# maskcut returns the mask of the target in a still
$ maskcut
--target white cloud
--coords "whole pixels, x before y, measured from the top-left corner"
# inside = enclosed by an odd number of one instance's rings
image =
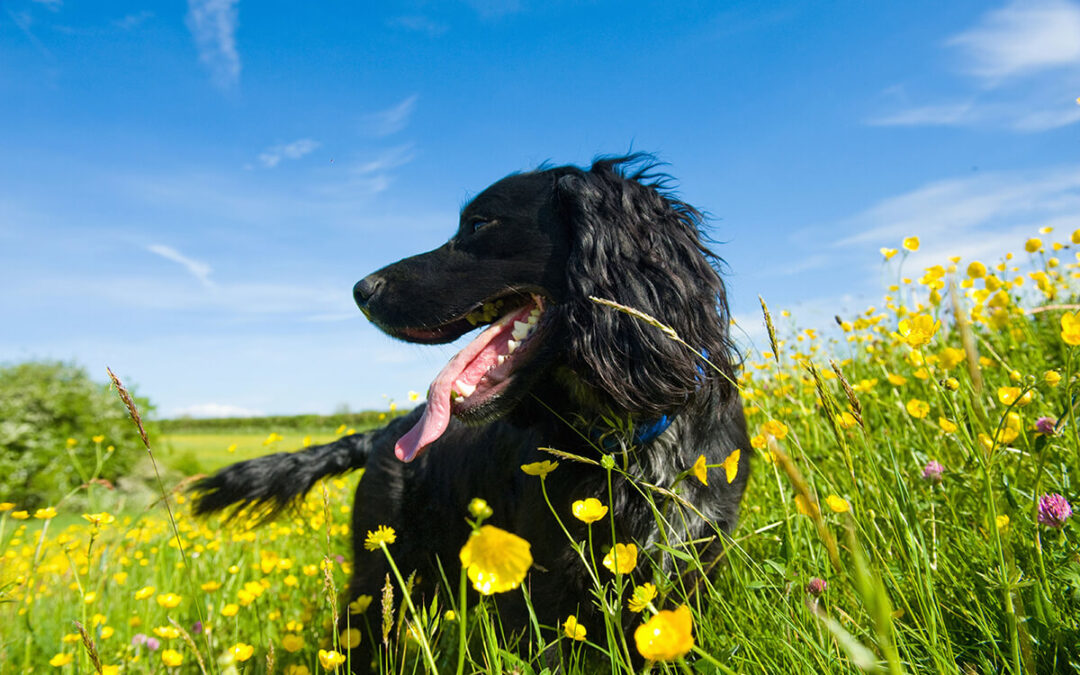
[[[124,30],[131,30],[148,20],[154,17],[154,12],[147,10],[143,10],[139,12],[126,15],[120,19],[113,21],[114,25]]]
[[[880,126],[957,126],[969,124],[973,121],[973,107],[971,101],[961,103],[949,103],[908,108],[868,120],[869,125]]]
[[[202,283],[204,287],[213,288],[215,284],[209,279],[212,269],[208,264],[188,258],[173,248],[168,246],[156,244],[146,246],[146,249],[166,259],[177,263],[183,266],[188,272]]]
[[[908,101],[904,84],[890,87],[883,93],[891,111],[870,117],[865,123],[876,126],[951,126],[1000,128],[1022,133],[1044,132],[1080,122],[1080,109],[1074,100],[1080,83],[1080,4],[1066,0],[1036,0],[1025,2],[1016,1],[981,16],[972,27],[945,40],[944,44],[955,50],[959,58],[958,69],[965,77],[958,89],[967,93],[948,101],[928,104]]]
[[[264,411],[246,408],[230,404],[212,403],[190,405],[182,408],[175,409],[170,417],[214,418],[231,417],[258,417],[265,416]]]
[[[853,233],[835,243],[840,246],[865,244],[875,246],[894,245],[906,236],[917,235],[926,239],[957,242],[971,237],[973,231],[985,232],[1023,224],[1041,224],[1046,220],[1080,215],[1080,165],[1027,172],[1004,172],[979,174],[972,177],[946,179],[930,183],[907,193],[885,199],[841,223],[842,228]]]
[[[241,70],[241,62],[236,46],[236,35],[239,0],[188,0],[187,24],[195,40],[201,62],[209,69],[214,84],[222,89],[230,89],[238,84]]]
[[[413,94],[395,105],[383,110],[365,115],[363,119],[363,127],[368,134],[380,137],[388,136],[403,130],[407,125],[414,111],[418,98],[418,94]]]
[[[390,26],[402,28],[409,31],[425,33],[430,37],[433,37],[444,34],[450,28],[445,24],[437,22],[425,16],[419,15],[413,15],[409,16],[402,16],[391,19],[388,23]]]
[[[964,54],[966,71],[992,86],[1007,78],[1065,66],[1080,66],[1080,6],[1064,0],[1041,0],[1037,1],[1015,1],[1004,7],[985,14],[974,27],[949,39],[946,44],[959,48]]]
[[[298,159],[309,154],[321,146],[319,142],[309,138],[302,138],[287,144],[280,144],[267,149],[258,155],[258,160],[266,168],[276,167],[284,159]]]

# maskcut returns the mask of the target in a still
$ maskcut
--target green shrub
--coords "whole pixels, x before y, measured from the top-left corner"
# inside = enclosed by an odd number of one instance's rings
[[[0,368],[0,501],[11,501],[27,509],[53,504],[92,477],[99,460],[104,463],[99,477],[115,482],[117,477],[125,474],[139,457],[141,442],[124,406],[108,385],[94,381],[83,368],[63,362],[28,362]],[[152,408],[146,398],[134,397],[142,414],[146,415]]]

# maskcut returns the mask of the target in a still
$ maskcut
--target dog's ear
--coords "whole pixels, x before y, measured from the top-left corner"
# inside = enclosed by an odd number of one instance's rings
[[[591,170],[568,173],[557,178],[556,189],[560,216],[570,230],[571,250],[566,270],[569,293],[564,308],[569,329],[571,366],[619,410],[650,416],[665,415],[716,393],[726,396],[734,391],[731,343],[728,334],[728,314],[723,284],[713,264],[716,260],[700,240],[701,213],[671,196],[643,169],[628,177],[622,170],[627,158],[596,161]],[[590,300],[590,296],[611,300],[650,315],[674,329],[692,350],[643,320]],[[703,354],[723,372],[718,373],[697,354]]]

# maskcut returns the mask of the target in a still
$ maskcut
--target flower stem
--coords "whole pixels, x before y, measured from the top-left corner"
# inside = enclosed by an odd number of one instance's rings
[[[419,616],[408,592],[408,589],[384,541],[380,541],[379,545],[383,552],[387,560],[402,591],[403,598],[416,624],[417,629],[415,632],[416,636],[420,643],[429,668],[431,673],[437,673],[438,669],[434,661],[426,635],[419,621]]]

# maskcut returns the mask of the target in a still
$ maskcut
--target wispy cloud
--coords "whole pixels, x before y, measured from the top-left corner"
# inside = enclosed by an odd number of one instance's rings
[[[1080,63],[1080,6],[1064,0],[1017,1],[1002,8],[987,13],[970,29],[950,38],[946,44],[959,48],[964,54],[965,70],[989,86],[993,86],[1008,78],[1066,66],[1076,68]]]
[[[146,247],[149,251],[158,255],[166,259],[177,263],[182,266],[204,286],[208,288],[214,288],[214,283],[209,279],[212,269],[208,264],[188,258],[175,249],[171,247],[159,244],[153,244]]]
[[[147,10],[143,10],[139,12],[126,15],[120,19],[113,21],[113,25],[123,30],[132,30],[150,19],[154,17],[154,12]]]
[[[409,16],[401,16],[392,18],[387,22],[389,26],[403,29],[414,32],[423,33],[431,37],[435,37],[444,34],[449,30],[449,26],[443,23],[437,22],[425,16],[419,15],[411,15]]]
[[[230,417],[261,417],[265,415],[264,411],[229,404],[213,403],[200,403],[175,409],[170,417],[213,418]]]
[[[304,138],[285,144],[276,145],[264,151],[258,155],[258,161],[266,168],[276,167],[284,159],[298,159],[316,150],[321,145],[318,141],[308,138]]]
[[[837,240],[836,245],[888,245],[908,236],[917,235],[930,242],[937,240],[953,243],[972,238],[977,230],[978,237],[1015,226],[1037,227],[1053,219],[1080,215],[1080,165],[1027,172],[1002,172],[936,181],[906,193],[885,199],[841,223],[838,228],[855,233]]]
[[[239,0],[188,0],[187,24],[194,38],[200,60],[209,71],[214,84],[222,89],[230,89],[238,84],[241,70],[240,56],[237,50],[235,37],[237,28]]]
[[[1080,122],[1080,109],[1075,102],[1076,88],[1080,86],[1080,4],[1066,0],[1015,1],[982,15],[972,27],[946,39],[944,43],[958,55],[958,71],[963,75],[966,92],[950,101],[926,104],[910,103],[904,86],[891,87],[884,93],[893,111],[871,117],[866,123],[878,126],[958,126],[1003,128],[1026,133],[1047,131]]]
[[[34,22],[33,17],[29,11],[25,11],[14,12],[10,9],[5,7],[5,11],[14,24],[19,28],[29,42],[34,46],[37,51],[50,60],[54,59],[53,55],[44,45],[31,29]]]
[[[32,0],[35,4],[43,6],[53,12],[58,12],[63,5],[63,0]]]
[[[418,98],[418,94],[413,94],[395,105],[383,110],[365,115],[362,120],[363,130],[370,135],[381,137],[388,136],[403,130],[407,125],[414,111]]]

